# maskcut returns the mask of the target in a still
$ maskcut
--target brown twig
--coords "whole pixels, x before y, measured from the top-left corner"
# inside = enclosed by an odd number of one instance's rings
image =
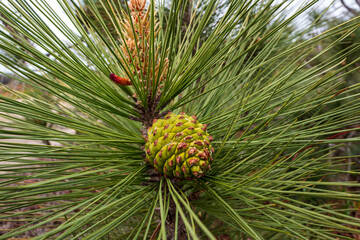
[[[356,0],[356,2],[359,6],[360,8],[360,0]]]
[[[150,240],[154,240],[160,229],[161,223],[159,223],[157,227],[153,233],[150,239]]]
[[[351,13],[356,16],[358,15],[358,13],[355,9],[351,8],[346,4],[344,0],[340,0],[343,6]],[[358,2],[358,0],[357,1],[357,3],[360,5]]]
[[[311,148],[315,146],[315,144],[314,144],[312,145],[311,145],[301,149],[294,155],[293,160],[297,159],[296,158],[299,154],[300,153],[307,149]],[[328,140],[336,138],[344,134],[346,134],[350,132],[351,131],[343,131],[345,132],[341,132],[329,137],[330,138],[326,138],[326,140]],[[287,158],[292,155],[289,155],[285,158]],[[325,141],[322,141],[318,143],[322,143]]]

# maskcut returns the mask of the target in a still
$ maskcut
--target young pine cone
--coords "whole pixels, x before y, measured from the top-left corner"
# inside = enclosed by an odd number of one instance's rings
[[[195,116],[191,117],[182,113],[179,115],[168,113],[164,119],[155,119],[153,125],[148,129],[145,147],[146,155],[146,161],[155,168],[155,170],[167,177],[174,177],[180,179],[190,179],[194,177],[198,178],[204,175],[210,168],[210,164],[213,160],[212,155],[214,151],[210,143],[213,139],[206,131],[208,125],[199,123]]]

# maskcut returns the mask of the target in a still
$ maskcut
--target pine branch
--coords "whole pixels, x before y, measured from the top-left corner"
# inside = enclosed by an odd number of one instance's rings
[[[344,0],[340,0],[342,4],[347,10],[349,12],[355,16],[359,15],[358,14],[358,12],[354,9],[350,7],[346,4]],[[360,7],[360,2],[357,0],[356,0],[357,4],[359,4]]]

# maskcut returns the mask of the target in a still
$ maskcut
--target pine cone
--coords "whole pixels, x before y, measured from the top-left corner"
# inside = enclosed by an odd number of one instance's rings
[[[210,143],[213,139],[206,131],[208,125],[199,123],[194,115],[191,117],[182,113],[178,115],[170,113],[165,116],[165,119],[155,119],[152,126],[148,130],[145,147],[146,155],[146,161],[156,169],[160,173],[167,177],[173,177],[181,179],[185,178],[190,179],[194,177],[198,178],[204,175],[210,168],[210,164],[213,160],[212,155],[214,151]]]

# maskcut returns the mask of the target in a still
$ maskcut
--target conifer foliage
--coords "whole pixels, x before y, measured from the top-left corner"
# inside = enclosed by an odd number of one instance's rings
[[[31,237],[35,239],[327,239],[352,239],[360,234],[360,220],[357,216],[360,196],[354,189],[360,187],[360,183],[336,180],[338,175],[358,175],[346,163],[356,156],[336,154],[340,147],[359,142],[360,110],[359,83],[346,81],[349,70],[359,58],[344,61],[348,55],[359,50],[360,46],[356,43],[324,59],[324,55],[360,27],[356,18],[310,38],[311,24],[298,30],[291,24],[317,1],[307,2],[289,16],[288,1],[215,0],[193,1],[159,1],[131,0],[125,4],[120,1],[103,0],[91,1],[86,9],[73,0],[57,0],[69,21],[57,14],[47,0],[10,0],[0,3],[0,17],[5,26],[0,31],[0,47],[7,55],[0,55],[0,63],[14,73],[14,77],[28,88],[23,92],[1,86],[9,94],[0,96],[0,239]],[[333,42],[324,49],[313,51],[321,40],[332,38]]]

